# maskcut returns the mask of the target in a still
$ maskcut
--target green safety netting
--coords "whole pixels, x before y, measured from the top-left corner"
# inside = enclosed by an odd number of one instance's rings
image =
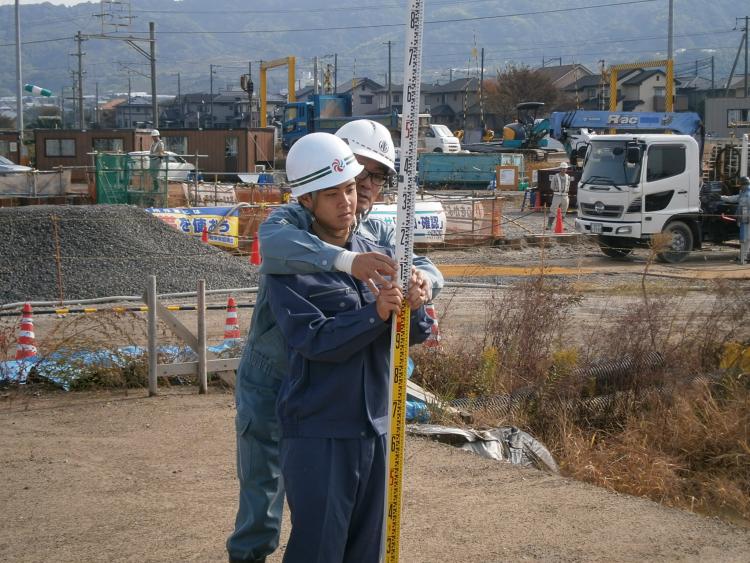
[[[151,170],[148,157],[132,157],[126,154],[116,153],[96,153],[95,158],[97,203],[110,204],[129,204],[141,207],[167,207],[167,170]]]

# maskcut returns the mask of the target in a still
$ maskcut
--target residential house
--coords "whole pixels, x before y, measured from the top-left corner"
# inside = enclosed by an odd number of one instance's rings
[[[377,110],[372,113],[382,114],[389,113],[394,110],[398,113],[402,113],[403,109],[403,84],[393,84],[391,90],[391,108],[389,108],[388,99],[388,88],[386,85],[376,92],[377,98]],[[427,113],[425,98],[434,86],[429,84],[422,83],[420,89],[420,113]]]
[[[99,123],[101,128],[110,129],[115,128],[117,124],[117,115],[116,108],[127,101],[127,97],[117,97],[99,105]]]
[[[618,74],[617,87],[617,101],[616,111],[648,111],[664,112],[666,107],[666,72],[661,69],[633,69],[626,71],[622,71]],[[599,75],[592,74],[581,78],[564,89],[569,94],[574,98],[581,109],[598,110],[609,110],[610,100],[610,90],[609,79],[604,79]],[[683,111],[687,109],[687,97],[674,95],[674,111]],[[675,91],[679,82],[675,81]]]
[[[740,98],[745,97],[745,79],[744,75],[739,77],[730,84],[728,88],[725,88],[727,98],[728,97],[733,97]],[[750,77],[748,77],[748,88],[750,91]]]
[[[127,129],[139,127],[148,127],[153,126],[153,115],[152,100],[150,96],[130,97],[129,100],[116,105],[114,109],[115,113],[115,128],[122,129]],[[170,103],[167,99],[159,103]]]
[[[368,78],[356,78],[349,82],[339,85],[338,90],[339,93],[349,93],[352,97],[352,111],[353,115],[364,115],[377,113],[379,106],[378,92],[382,90],[383,86],[376,82]]]
[[[475,77],[456,79],[445,84],[432,86],[425,95],[426,110],[431,114],[433,123],[444,124],[453,130],[458,129],[480,129],[482,125],[482,113],[479,102],[479,79]]]
[[[602,75],[596,75],[592,74],[583,76],[562,90],[576,103],[576,107],[587,110],[605,110],[609,108],[609,83],[603,81]]]
[[[553,85],[560,90],[565,90],[582,78],[594,75],[585,65],[577,64],[573,64],[541,67],[536,70],[537,73],[549,78]]]

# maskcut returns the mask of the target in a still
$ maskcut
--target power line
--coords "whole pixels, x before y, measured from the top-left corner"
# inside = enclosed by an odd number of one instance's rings
[[[621,6],[656,2],[658,0],[628,0],[624,1],[596,4],[571,8],[560,8],[496,15],[481,16],[440,20],[426,20],[424,24],[435,24],[448,23],[453,24],[461,22],[488,20],[569,12],[577,12],[582,10]],[[217,34],[230,34],[234,35],[251,33],[262,34],[297,32],[328,31],[386,28],[400,28],[406,24],[400,23],[384,23],[353,26],[322,27],[310,28],[267,29],[242,30],[198,31],[159,31],[159,35],[172,34]]]

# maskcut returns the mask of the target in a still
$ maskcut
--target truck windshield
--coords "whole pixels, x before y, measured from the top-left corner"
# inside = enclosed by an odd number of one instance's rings
[[[581,183],[605,185],[627,185],[636,184],[640,176],[640,164],[630,164],[626,162],[626,141],[592,141],[584,166]]]
[[[443,125],[433,125],[433,128],[438,135],[442,137],[449,137],[453,136],[453,134],[447,126]]]

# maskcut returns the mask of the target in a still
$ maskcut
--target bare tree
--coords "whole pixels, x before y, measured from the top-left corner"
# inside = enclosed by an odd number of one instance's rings
[[[485,81],[484,86],[487,102],[487,110],[503,119],[505,124],[511,122],[516,116],[516,107],[519,103],[532,101],[545,103],[546,112],[557,110],[570,109],[572,105],[563,92],[556,88],[548,77],[534,69],[522,65],[518,66],[510,64],[492,80]]]

